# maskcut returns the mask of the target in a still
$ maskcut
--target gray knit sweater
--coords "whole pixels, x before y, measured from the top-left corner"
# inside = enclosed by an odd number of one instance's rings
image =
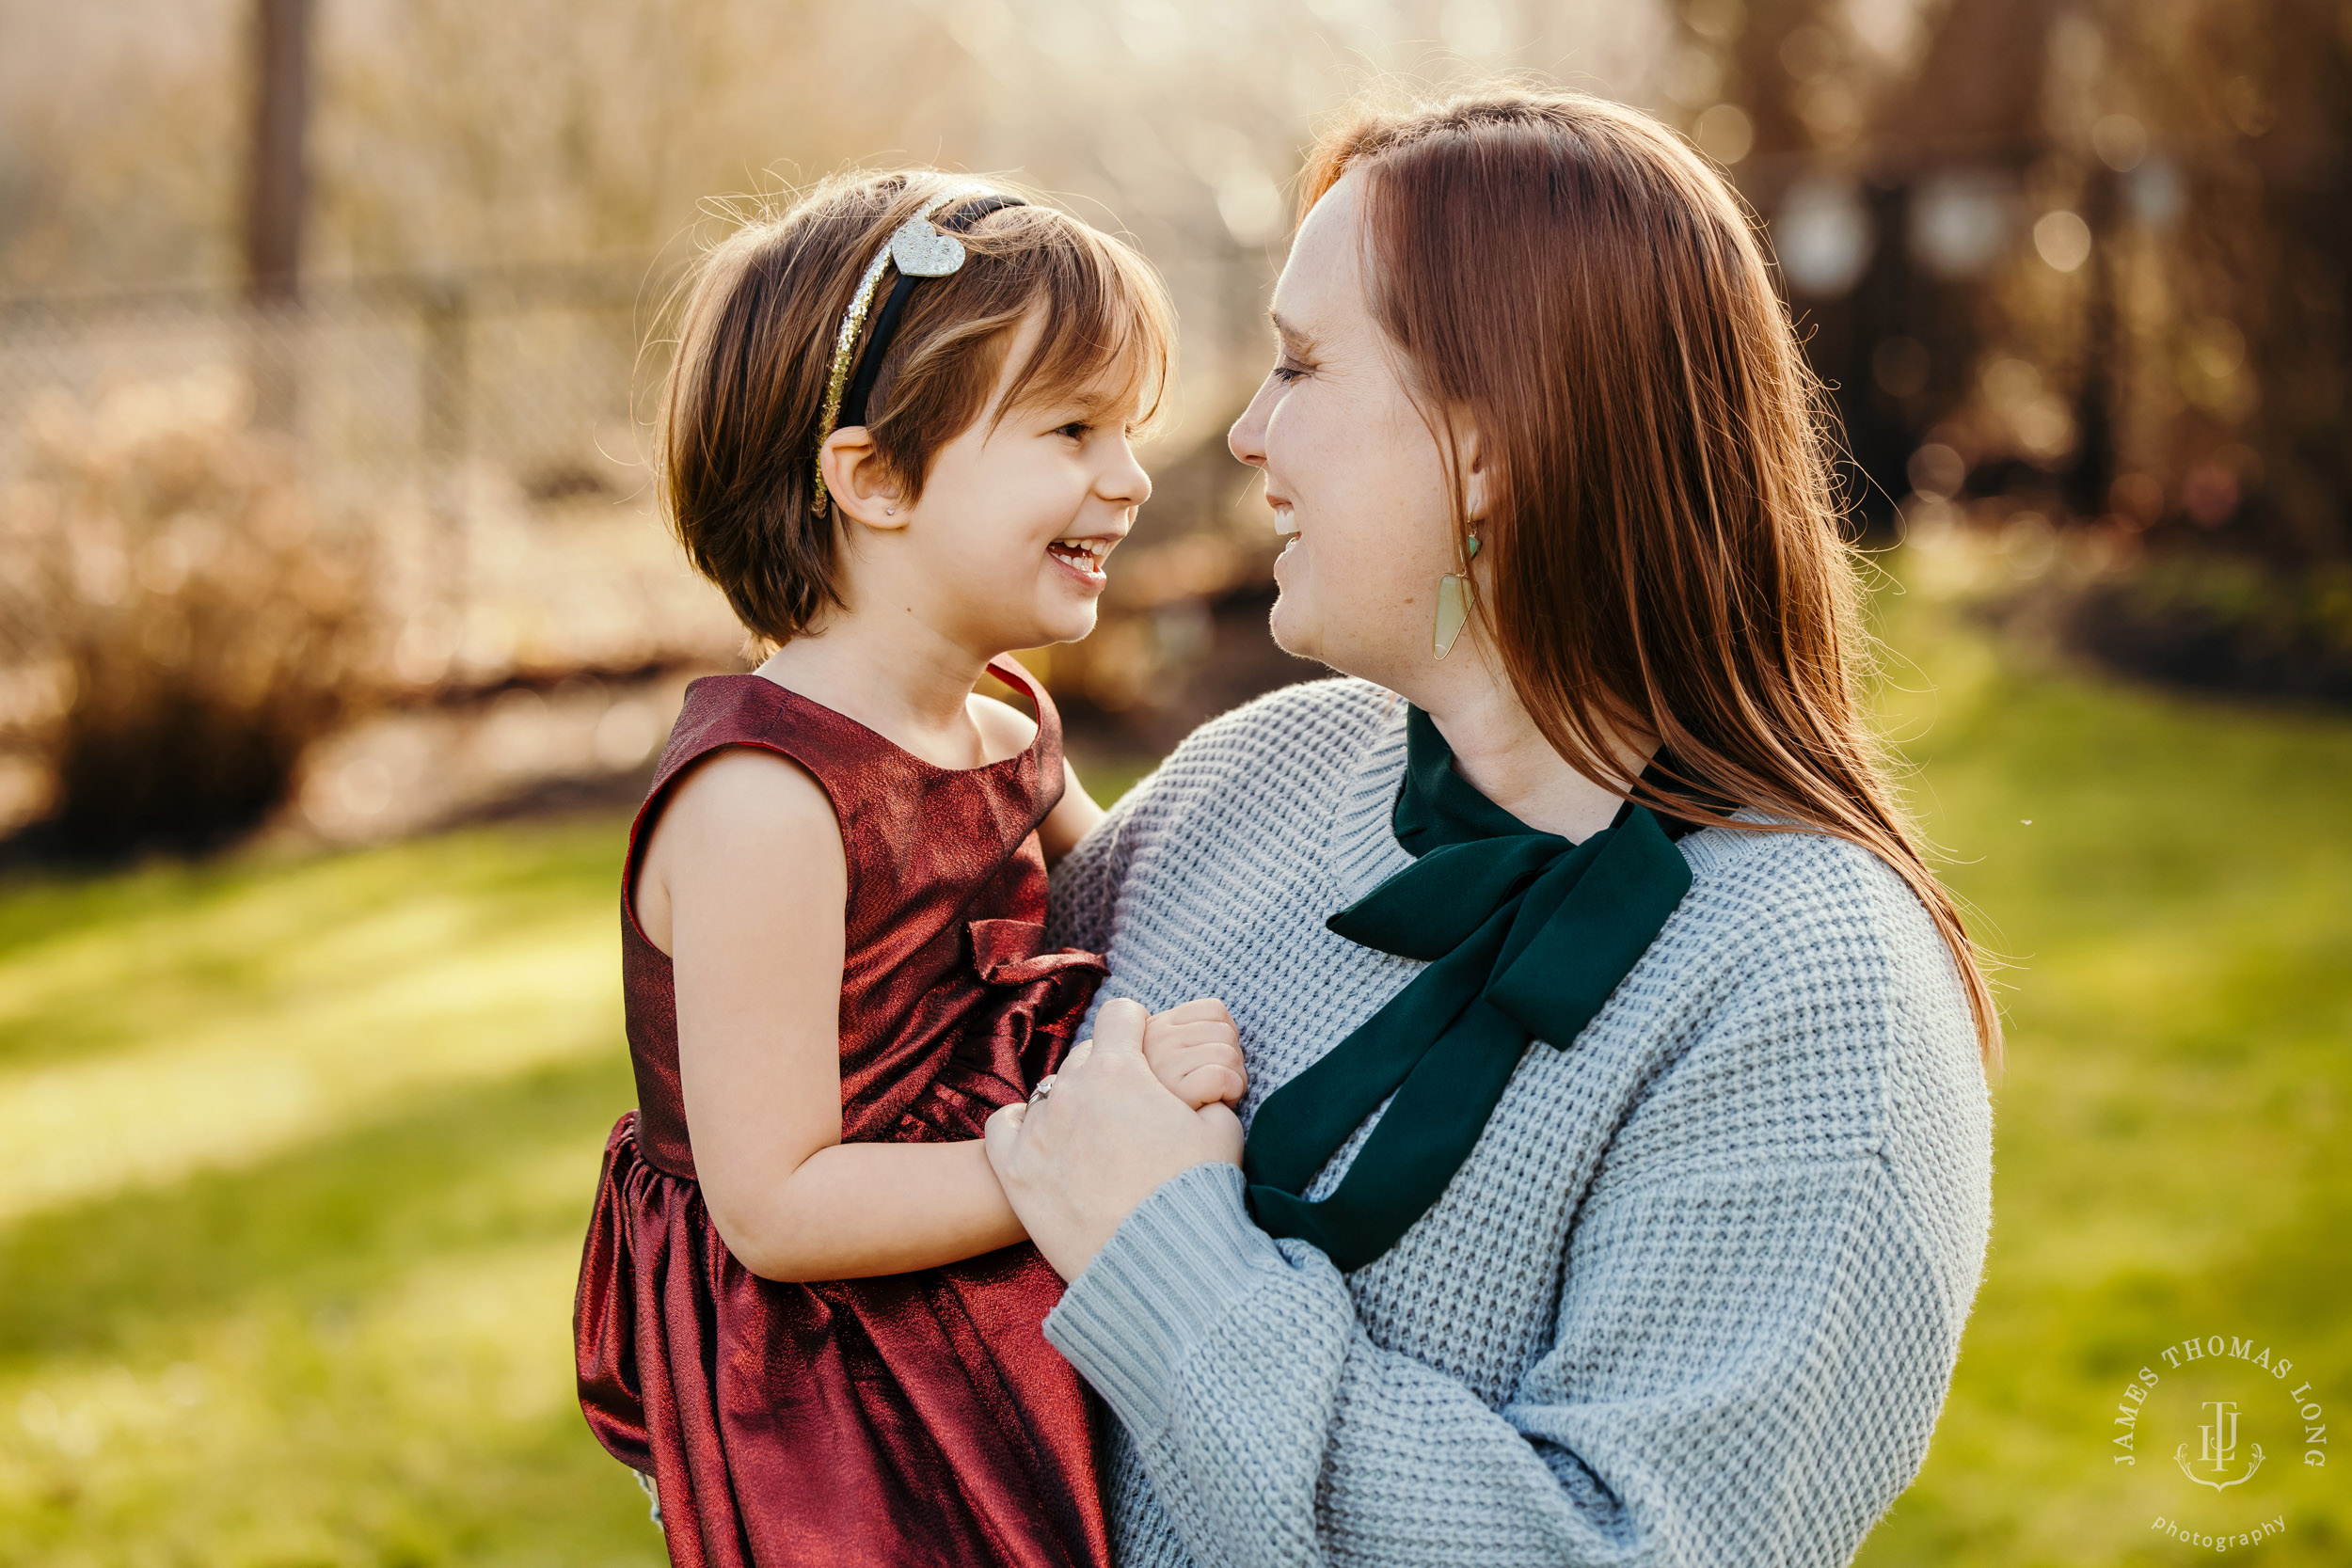
[[[1236,1168],[1203,1164],[1164,1184],[1130,1216],[1047,1319],[1046,1331],[1118,1416],[1106,1456],[1106,1501],[1120,1568],[1187,1564],[1735,1565],[1842,1563],[1922,1464],[1980,1271],[1989,1223],[1990,1112],[1963,993],[1948,952],[1905,884],[1866,851],[1820,835],[1706,830],[1680,840],[1694,885],[1652,947],[1569,1051],[1534,1043],[1479,1143],[1440,1200],[1383,1259],[1344,1276],[1308,1243],[1272,1240],[1249,1222]],[[1053,939],[1109,952],[1113,995],[1161,1008],[1200,994],[1224,997],[1239,1022],[1251,1082],[1243,1113],[1344,1037],[1422,967],[1330,934],[1323,919],[1409,862],[1389,824],[1405,760],[1403,701],[1363,681],[1333,679],[1282,690],[1202,727],[1056,870]],[[1368,1122],[1309,1192],[1326,1195],[1361,1145]]]

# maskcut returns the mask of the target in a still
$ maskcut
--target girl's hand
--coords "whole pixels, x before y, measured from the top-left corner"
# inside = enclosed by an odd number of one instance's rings
[[[1200,998],[1152,1016],[1145,1028],[1142,1050],[1148,1067],[1168,1091],[1196,1110],[1219,1101],[1237,1107],[1248,1085],[1236,1025],[1224,1003],[1216,998]]]

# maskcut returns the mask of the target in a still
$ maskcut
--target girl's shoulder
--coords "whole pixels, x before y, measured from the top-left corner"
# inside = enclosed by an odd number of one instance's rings
[[[796,762],[822,782],[844,767],[856,764],[881,736],[755,673],[699,677],[689,683],[668,741],[658,763],[649,796],[660,796],[668,783],[710,753],[732,746],[776,752]]]
[[[951,839],[967,848],[991,837],[1002,839],[997,859],[1011,852],[1032,828],[1048,785],[1060,784],[1057,731],[1049,716],[1042,727],[1008,705],[975,697],[975,716],[997,761],[962,770],[933,765],[848,716],[756,673],[706,676],[690,683],[672,734],[655,770],[631,834],[632,859],[684,777],[716,753],[732,749],[771,754],[815,783],[828,802],[849,857],[853,886],[862,858],[904,861],[908,843]]]
[[[969,708],[993,761],[977,768],[956,768],[931,763],[854,719],[757,673],[704,676],[689,684],[673,733],[656,769],[651,794],[660,795],[665,783],[706,754],[724,747],[744,747],[774,752],[797,763],[821,784],[845,816],[860,803],[899,796],[932,797],[968,787],[990,793],[1024,784],[1032,771],[1059,780],[1058,768],[1032,768],[1033,763],[1057,760],[1059,727],[1047,708],[1042,725],[1009,704],[976,693]]]
[[[991,758],[1009,758],[1031,749],[1038,737],[1039,722],[1009,703],[977,691],[968,699],[967,707],[982,737],[984,750]]]

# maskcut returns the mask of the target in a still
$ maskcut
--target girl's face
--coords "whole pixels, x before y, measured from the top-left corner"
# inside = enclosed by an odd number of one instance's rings
[[[896,551],[906,569],[890,573],[904,606],[961,645],[992,654],[1084,638],[1095,626],[1098,599],[1107,583],[1104,558],[1130,531],[1152,484],[1131,450],[1126,407],[1111,405],[1120,388],[997,413],[1016,369],[1025,363],[1041,332],[1042,317],[1034,313],[1017,329],[986,411],[976,423],[938,450],[920,500],[877,521],[899,523]]]
[[[1457,569],[1445,467],[1436,436],[1407,393],[1400,362],[1370,313],[1360,267],[1361,182],[1350,173],[1325,194],[1305,220],[1276,288],[1272,315],[1279,341],[1278,361],[1228,436],[1236,458],[1263,471],[1277,530],[1290,538],[1274,569],[1280,595],[1272,613],[1271,633],[1283,649],[1410,694],[1429,671],[1438,578]],[[1475,641],[1475,626],[1461,637],[1465,654]],[[1477,489],[1473,466],[1470,499],[1475,515]]]

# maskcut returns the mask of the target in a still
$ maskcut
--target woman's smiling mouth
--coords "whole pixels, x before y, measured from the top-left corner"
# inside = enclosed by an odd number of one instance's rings
[[[1290,499],[1274,491],[1269,481],[1264,491],[1264,499],[1273,515],[1272,524],[1274,531],[1285,543],[1285,547],[1296,538],[1300,529],[1295,515],[1294,504]]]

